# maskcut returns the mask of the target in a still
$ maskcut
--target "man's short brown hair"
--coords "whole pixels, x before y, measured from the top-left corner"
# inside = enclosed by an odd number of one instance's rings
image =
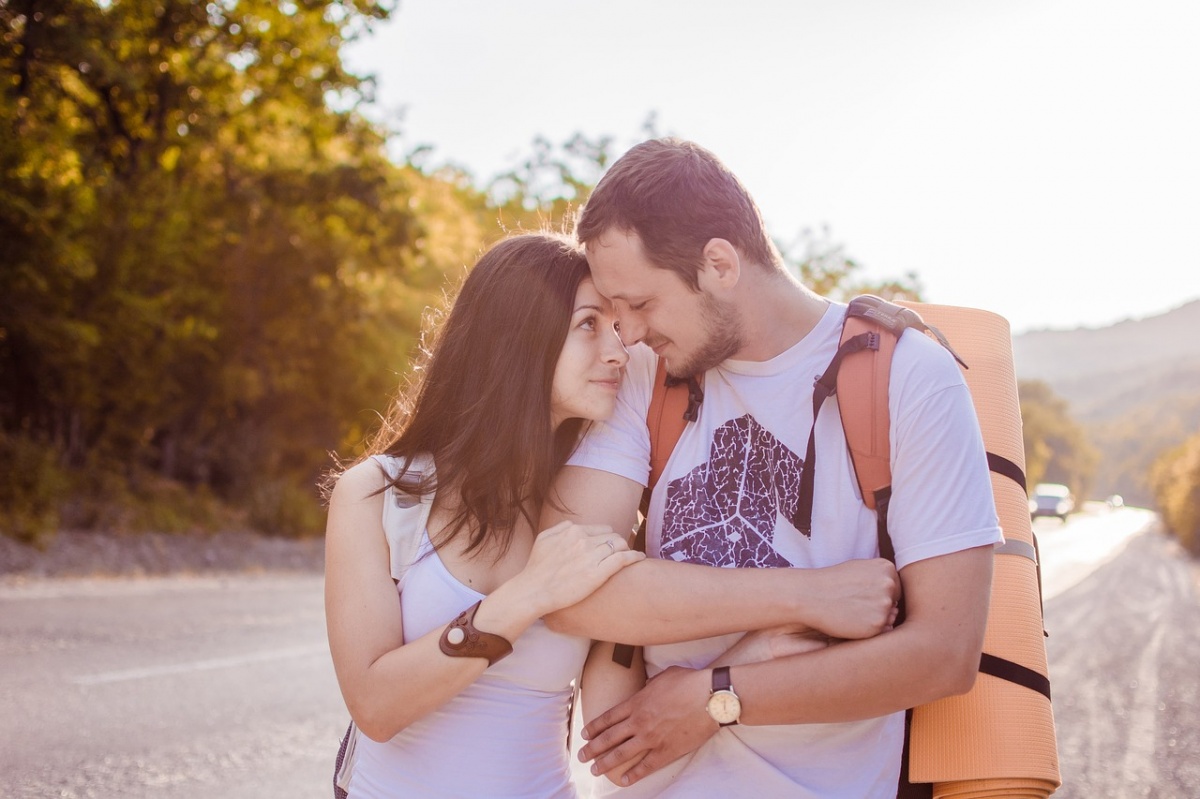
[[[704,247],[711,238],[726,238],[744,258],[768,268],[782,269],[782,261],[767,232],[757,206],[737,177],[712,153],[692,142],[673,138],[648,140],[631,148],[607,171],[582,209],[575,231],[580,242],[586,245],[610,229],[636,233],[650,259],[659,267],[674,270],[692,289],[698,289],[698,272]]]

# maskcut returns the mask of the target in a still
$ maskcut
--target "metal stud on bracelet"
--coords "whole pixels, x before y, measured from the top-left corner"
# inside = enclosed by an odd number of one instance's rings
[[[444,654],[453,657],[479,657],[487,659],[489,667],[514,651],[511,642],[499,635],[483,632],[476,629],[473,623],[474,617],[482,601],[482,599],[457,616],[445,630],[439,640],[439,647]]]

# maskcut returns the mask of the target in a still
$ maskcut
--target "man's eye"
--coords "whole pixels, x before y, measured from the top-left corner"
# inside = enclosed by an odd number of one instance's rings
[[[640,311],[645,308],[649,301],[644,301],[636,304],[630,304],[629,308],[632,311]]]

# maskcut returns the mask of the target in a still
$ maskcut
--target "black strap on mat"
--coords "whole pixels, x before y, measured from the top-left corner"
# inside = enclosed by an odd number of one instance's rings
[[[991,471],[1010,478],[1020,486],[1023,492],[1026,490],[1026,478],[1024,473],[1020,467],[1014,462],[996,454],[991,452],[987,452],[987,462]]]
[[[905,716],[905,731],[897,793],[897,799],[933,799],[933,783],[913,783],[909,781],[910,741],[909,731],[911,727],[913,710],[908,709]]]
[[[1008,681],[1038,692],[1050,700],[1051,696],[1049,679],[1036,671],[1023,666],[1012,661],[985,653],[982,653],[979,671]]]

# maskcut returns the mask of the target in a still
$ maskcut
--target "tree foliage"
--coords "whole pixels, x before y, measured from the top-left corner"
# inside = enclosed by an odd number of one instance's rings
[[[1119,493],[1129,503],[1150,507],[1156,500],[1151,478],[1154,465],[1166,452],[1177,447],[1200,428],[1200,391],[1188,392],[1185,374],[1174,376],[1175,387],[1184,383],[1184,391],[1172,392],[1155,385],[1138,384],[1138,391],[1144,395],[1142,403],[1116,417],[1089,425],[1089,434],[1103,455],[1097,474],[1098,487],[1105,493]]]
[[[1044,381],[1018,381],[1018,388],[1023,426],[1023,436],[1026,460],[1026,477],[1028,490],[1040,482],[1053,482],[1068,485],[1076,496],[1085,497],[1091,486],[1099,453],[1088,439],[1083,428],[1070,416],[1068,404],[1054,393]]]
[[[4,45],[0,61],[0,171],[4,180],[0,200],[0,370],[0,422],[7,433],[54,452],[59,466],[76,475],[77,495],[152,494],[157,477],[209,488],[251,512],[251,521],[268,527],[313,530],[317,513],[288,513],[308,491],[330,448],[344,444],[372,422],[344,427],[390,391],[418,334],[424,307],[440,302],[445,273],[469,262],[484,240],[479,193],[386,159],[383,136],[356,112],[366,86],[341,66],[338,45],[390,11],[389,4],[370,0],[331,2],[96,2],[0,3]],[[96,523],[96,509],[78,506],[76,523]]]
[[[819,229],[805,228],[789,243],[776,242],[785,263],[799,278],[803,284],[819,294],[841,300],[846,300],[861,294],[873,294],[892,301],[906,300],[922,301],[922,289],[917,274],[910,273],[902,277],[883,280],[869,280],[861,276],[862,264],[847,255],[844,245],[834,240],[827,228]]]
[[[1151,471],[1151,482],[1157,504],[1165,524],[1193,554],[1200,555],[1200,432],[1186,439],[1183,443],[1161,456],[1155,463]]]

